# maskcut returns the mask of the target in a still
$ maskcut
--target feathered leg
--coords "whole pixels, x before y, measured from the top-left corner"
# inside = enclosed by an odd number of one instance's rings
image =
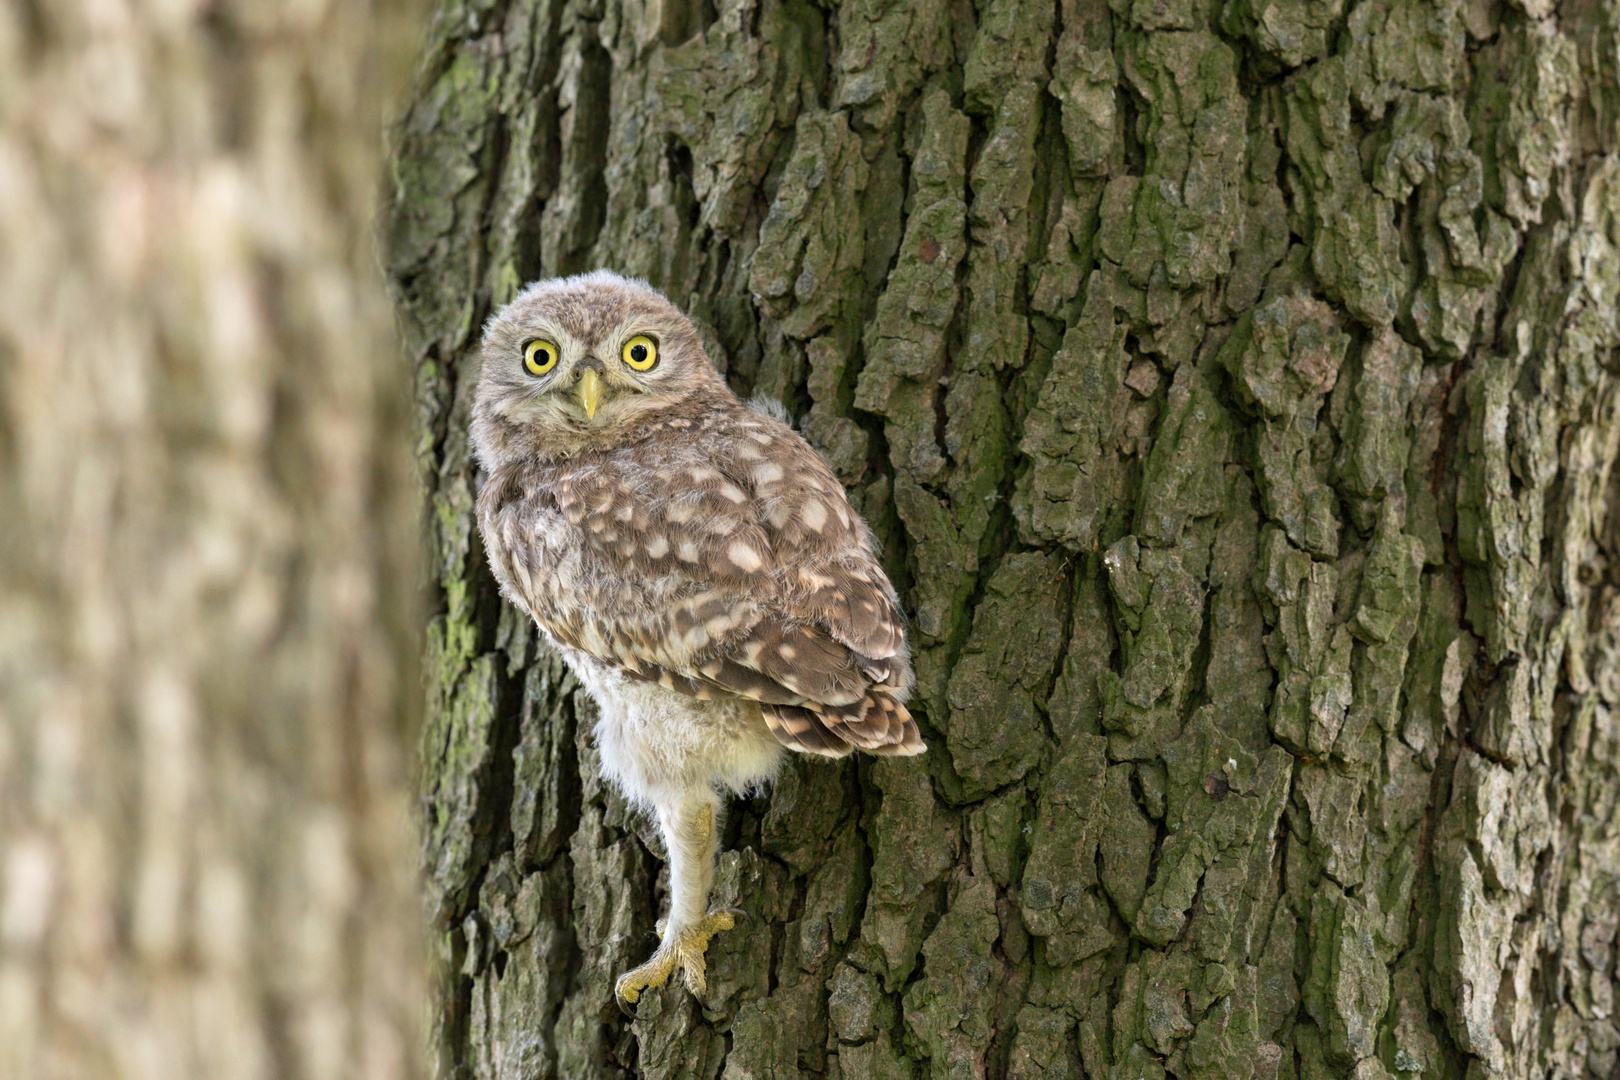
[[[705,988],[705,951],[713,935],[733,928],[737,909],[708,910],[708,900],[714,878],[718,839],[716,821],[721,801],[712,790],[685,793],[678,799],[656,805],[658,822],[670,871],[670,912],[659,928],[662,944],[649,961],[619,978],[615,990],[622,1007],[635,1004],[645,990],[663,985],[679,965],[693,994],[701,995]]]

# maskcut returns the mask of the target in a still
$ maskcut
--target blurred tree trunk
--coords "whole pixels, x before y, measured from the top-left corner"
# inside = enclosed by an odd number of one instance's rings
[[[374,248],[384,94],[408,70],[413,14],[394,5],[131,4],[27,1],[0,6],[0,1077],[104,1079],[419,1077],[422,992],[419,892],[411,848],[409,750],[416,738],[418,621],[408,395]]]
[[[1612,0],[1165,0],[661,0],[442,2],[414,104],[398,135],[388,262],[418,361],[419,461],[431,493],[436,604],[427,664],[425,856],[439,913],[441,1075],[488,1077],[1343,1077],[1614,1077],[1620,774],[1620,398],[1620,7]],[[612,1009],[611,979],[650,949],[662,865],[640,820],[599,780],[587,704],[523,618],[499,602],[471,521],[477,479],[465,436],[481,322],[525,280],[600,266],[644,276],[692,313],[737,391],[782,399],[880,533],[912,616],[929,753],[917,761],[795,762],[771,794],[731,808],[717,897],[756,916],[714,948],[706,998],[667,988],[632,1025]]]

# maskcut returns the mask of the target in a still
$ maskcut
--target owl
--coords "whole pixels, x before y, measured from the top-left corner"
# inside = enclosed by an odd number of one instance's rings
[[[735,910],[709,908],[723,799],[768,783],[787,749],[836,759],[852,752],[911,756],[926,749],[905,705],[913,680],[900,605],[874,553],[873,536],[822,459],[785,422],[741,403],[714,369],[691,323],[665,297],[642,282],[602,272],[533,283],[487,322],[471,432],[486,478],[478,497],[478,525],[492,569],[506,597],[534,619],[599,706],[594,733],[605,775],[656,822],[669,866],[670,904],[653,957],[616,980],[616,995],[625,1010],[680,968],[692,993],[703,993],[708,941],[734,925]]]

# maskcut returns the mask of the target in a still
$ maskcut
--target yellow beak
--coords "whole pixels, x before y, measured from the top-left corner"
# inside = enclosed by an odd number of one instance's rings
[[[586,370],[575,386],[574,393],[588,418],[593,418],[606,392],[606,384],[594,370]]]

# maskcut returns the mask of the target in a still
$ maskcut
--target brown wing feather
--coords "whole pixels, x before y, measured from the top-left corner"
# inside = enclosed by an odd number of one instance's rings
[[[838,562],[817,560],[821,564],[801,568],[797,574],[801,583],[813,587],[804,599],[805,609],[830,626],[840,640],[853,649],[874,658],[884,658],[895,655],[903,645],[903,634],[892,594],[880,569],[863,551],[855,559],[846,555]]]
[[[836,641],[824,630],[812,624],[766,617],[744,638],[731,644],[732,654],[741,664],[756,670],[800,697],[827,706],[850,705],[864,698],[869,683],[849,649]]]

